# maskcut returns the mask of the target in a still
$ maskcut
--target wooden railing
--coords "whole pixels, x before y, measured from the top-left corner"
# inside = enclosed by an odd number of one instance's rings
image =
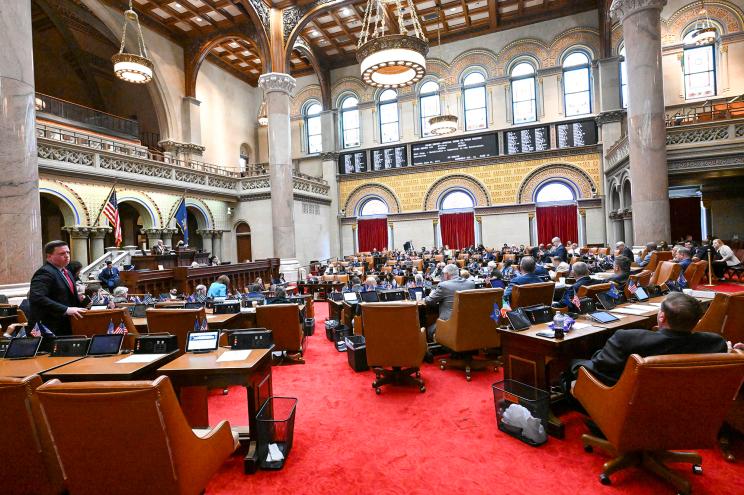
[[[137,139],[139,132],[139,125],[137,121],[114,115],[37,92],[35,104],[37,112],[49,114],[71,122],[76,122],[92,130],[105,130]]]

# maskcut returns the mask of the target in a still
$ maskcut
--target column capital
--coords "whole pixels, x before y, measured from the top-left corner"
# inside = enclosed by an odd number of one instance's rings
[[[643,10],[654,9],[660,11],[666,5],[667,1],[665,0],[613,0],[610,9],[610,15],[613,20],[622,22],[630,16]]]
[[[609,123],[617,122],[621,122],[623,117],[627,112],[624,110],[611,110],[613,111],[604,112],[599,115],[595,118],[597,125],[601,127],[603,125]]]
[[[159,235],[162,233],[162,229],[154,228],[142,228],[141,230],[140,228],[140,233],[150,236],[151,235]]]
[[[296,81],[290,74],[272,72],[270,73],[264,74],[259,77],[258,85],[266,92],[282,92],[291,96],[292,92],[296,86]]]
[[[330,161],[337,162],[340,153],[335,151],[331,152],[322,152],[320,155],[321,161]]]
[[[199,229],[195,232],[204,238],[212,238],[212,236],[216,234],[216,231],[205,229]]]
[[[91,229],[88,227],[76,225],[77,226],[66,226],[61,229],[68,232],[71,238],[83,239],[87,239]]]
[[[106,227],[99,226],[95,227],[91,227],[90,230],[90,234],[92,238],[103,238],[107,235],[106,234],[112,231],[111,227]]]

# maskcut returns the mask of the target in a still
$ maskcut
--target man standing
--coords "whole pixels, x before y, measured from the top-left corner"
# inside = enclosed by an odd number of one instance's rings
[[[565,247],[562,243],[559,237],[554,237],[551,242],[553,247],[548,253],[550,257],[555,258],[555,257],[560,258],[560,261],[567,262],[567,251]]]
[[[33,328],[36,323],[42,324],[58,336],[72,334],[70,318],[81,318],[86,311],[82,306],[82,302],[78,296],[72,276],[66,268],[70,261],[70,251],[68,245],[63,241],[51,241],[45,245],[46,263],[36,271],[31,280],[29,295],[30,311],[29,328]]]
[[[460,270],[455,264],[448,264],[443,269],[441,279],[439,283],[424,300],[426,305],[439,305],[439,311],[438,319],[444,320],[448,320],[451,315],[454,303],[455,292],[465,290],[475,289],[475,283],[471,280],[460,277]],[[430,326],[427,331],[430,341],[433,341],[436,330],[436,323]]]
[[[156,244],[151,248],[151,251],[152,255],[161,255],[165,254],[165,247],[163,243],[162,239],[158,239]]]
[[[119,272],[118,268],[112,266],[112,261],[107,259],[106,263],[106,267],[99,274],[98,278],[106,289],[111,293],[120,283],[120,279]]]

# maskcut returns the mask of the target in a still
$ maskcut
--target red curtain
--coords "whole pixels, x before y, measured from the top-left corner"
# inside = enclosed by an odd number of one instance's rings
[[[360,252],[368,252],[374,250],[383,251],[387,249],[388,245],[388,227],[386,218],[358,220],[358,244]]]
[[[461,249],[475,244],[474,220],[474,212],[467,212],[465,213],[460,213],[444,214],[440,215],[440,226],[441,230],[442,246],[447,245],[452,249]]]
[[[564,206],[548,206],[536,207],[536,212],[538,232],[538,242],[549,245],[553,237],[559,237],[564,244],[569,241],[578,242],[577,205],[566,205]]]
[[[692,235],[694,239],[701,239],[701,213],[700,198],[696,197],[689,197],[685,198],[676,198],[670,199],[670,207],[671,231],[672,241],[683,239],[688,235]]]

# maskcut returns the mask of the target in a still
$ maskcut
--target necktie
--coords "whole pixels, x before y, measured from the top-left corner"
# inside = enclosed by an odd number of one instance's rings
[[[67,282],[67,284],[72,293],[75,294],[75,291],[74,284],[67,270],[63,268],[62,271],[65,278]]]

